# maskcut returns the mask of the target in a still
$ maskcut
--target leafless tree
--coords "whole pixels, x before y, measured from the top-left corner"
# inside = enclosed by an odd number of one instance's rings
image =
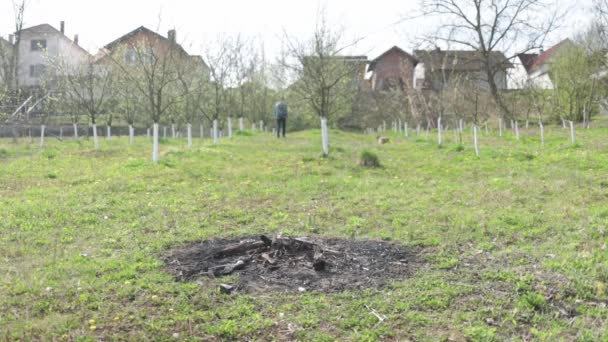
[[[138,41],[129,44],[112,52],[108,55],[114,67],[127,76],[134,90],[141,94],[145,107],[153,124],[153,153],[152,158],[154,162],[159,162],[158,126],[162,119],[181,99],[177,90],[179,78],[178,68],[181,62],[191,58],[180,45],[173,41],[165,39],[159,35],[147,35]],[[132,58],[124,58],[128,55]]]
[[[233,37],[224,35],[220,35],[213,44],[207,44],[203,57],[208,67],[210,80],[209,85],[211,96],[211,100],[207,102],[201,110],[213,125],[214,144],[218,144],[218,128],[220,124],[219,120],[223,116],[228,117],[228,111],[230,111],[230,102],[234,93],[231,94],[231,88],[234,91],[233,83],[235,78],[235,72],[236,60],[240,50],[243,48],[244,40],[240,35]]]
[[[443,43],[447,42],[462,46],[478,52],[490,93],[500,110],[503,117],[509,117],[513,115],[504,100],[503,94],[497,83],[497,75],[509,66],[509,62],[515,55],[507,55],[504,59],[498,58],[496,52],[502,52],[509,51],[521,53],[542,47],[547,35],[555,29],[560,17],[557,8],[556,3],[542,0],[421,0],[421,14],[425,16],[435,16],[441,18],[441,26],[432,34],[428,35],[426,39]]]
[[[326,123],[328,118],[350,111],[352,107],[352,100],[359,85],[358,74],[361,68],[361,61],[343,55],[347,49],[353,46],[356,42],[350,43],[344,43],[343,32],[332,30],[323,14],[321,14],[311,39],[302,42],[285,34],[285,43],[291,60],[286,61],[284,66],[293,74],[296,80],[291,87],[309,106],[312,111],[317,114],[321,121],[323,140],[323,154],[328,156],[329,148]]]
[[[97,120],[100,115],[109,113],[111,104],[114,99],[112,94],[114,77],[113,69],[105,65],[97,64],[91,57],[87,62],[79,65],[74,65],[60,61],[58,75],[61,75],[56,83],[57,84],[61,83],[65,93],[65,97],[69,99],[75,109],[84,111],[87,115],[92,126],[93,130],[95,149],[99,148],[99,144],[97,138]]]

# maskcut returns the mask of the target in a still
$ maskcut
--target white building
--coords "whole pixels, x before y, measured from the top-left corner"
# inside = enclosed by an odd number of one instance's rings
[[[571,40],[566,39],[545,51],[541,51],[540,54],[519,54],[513,64],[514,66],[509,75],[509,89],[521,89],[525,88],[548,89],[554,89],[554,85],[551,76],[551,65],[555,60],[559,56],[560,52],[574,44]]]
[[[78,37],[76,34],[73,41],[65,35],[65,27],[64,22],[61,22],[60,31],[48,24],[43,24],[23,29],[20,34],[20,41],[18,49],[19,56],[18,73],[19,87],[34,87],[41,86],[49,70],[49,66],[60,61],[69,65],[77,65],[84,62],[91,57],[87,51],[78,45]]]

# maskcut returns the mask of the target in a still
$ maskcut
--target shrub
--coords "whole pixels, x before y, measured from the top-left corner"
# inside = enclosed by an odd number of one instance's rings
[[[368,150],[364,150],[363,152],[362,150],[361,156],[360,165],[364,167],[376,168],[381,166],[378,156],[375,153]]]

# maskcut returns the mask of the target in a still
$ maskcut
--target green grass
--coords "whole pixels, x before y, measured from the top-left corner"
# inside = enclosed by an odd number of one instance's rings
[[[151,143],[143,136],[131,147],[125,137],[102,142],[101,151],[92,150],[92,141],[48,140],[44,150],[26,139],[15,145],[8,139],[0,141],[0,340],[145,340],[198,339],[399,340],[571,340],[592,341],[608,339],[608,250],[608,128],[577,131],[577,145],[568,143],[569,131],[548,127],[543,149],[534,131],[523,131],[519,142],[508,132],[504,138],[480,135],[481,155],[476,158],[469,133],[460,146],[448,131],[444,136],[444,148],[437,149],[435,136],[392,137],[389,144],[378,146],[373,136],[330,131],[330,158],[321,157],[319,130],[296,133],[279,140],[268,134],[246,134],[212,147],[209,141],[196,140],[193,150],[186,149],[186,140],[162,140],[160,164],[150,163]],[[424,265],[415,274],[384,289],[336,294],[300,293],[226,296],[197,283],[178,283],[163,270],[162,257],[169,248],[203,239],[251,234],[258,232],[389,240],[421,248]],[[384,167],[368,170],[358,165],[363,150],[377,154]],[[380,323],[371,310],[387,317]]]

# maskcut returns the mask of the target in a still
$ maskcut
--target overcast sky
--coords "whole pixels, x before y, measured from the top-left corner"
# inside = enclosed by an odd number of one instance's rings
[[[205,42],[213,41],[218,34],[240,33],[264,39],[267,54],[274,55],[280,50],[280,41],[284,30],[290,34],[301,38],[310,35],[314,27],[320,7],[325,7],[331,24],[345,28],[347,36],[364,38],[350,53],[367,55],[372,59],[395,44],[409,51],[414,47],[414,38],[437,23],[429,20],[398,22],[404,17],[416,10],[418,1],[396,0],[234,0],[29,0],[25,15],[26,27],[47,23],[57,28],[61,20],[66,21],[66,35],[72,38],[74,34],[79,34],[80,44],[92,53],[97,52],[98,48],[142,25],[166,35],[167,30],[176,28],[178,39],[191,54],[199,54]],[[588,23],[591,0],[556,0],[570,9],[562,29],[549,39],[550,44],[569,36]],[[0,0],[0,35],[4,37],[14,30],[14,16],[12,0]]]

